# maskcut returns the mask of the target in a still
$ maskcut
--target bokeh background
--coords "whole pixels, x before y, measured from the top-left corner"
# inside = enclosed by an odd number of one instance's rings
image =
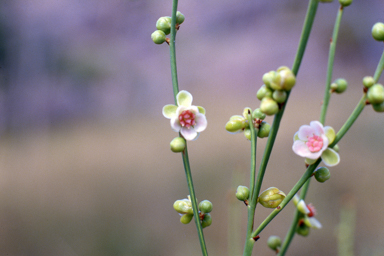
[[[93,255],[165,255],[174,256],[201,255],[194,224],[182,225],[172,205],[175,200],[185,198],[188,194],[181,158],[169,150],[169,143],[177,134],[170,129],[169,122],[161,114],[162,106],[173,103],[168,46],[156,45],[150,40],[157,18],[171,14],[172,1],[136,0],[1,0],[0,8],[0,255]],[[244,107],[258,108],[256,92],[262,83],[262,75],[283,65],[292,66],[306,10],[306,1],[251,1],[213,0],[209,1],[180,1],[179,9],[187,17],[177,36],[177,56],[180,88],[192,92],[195,104],[206,107],[209,126],[197,140],[188,144],[196,193],[199,200],[207,199],[213,202],[213,224],[204,231],[210,255],[242,255],[246,222],[245,205],[233,199],[236,185],[248,185],[250,144],[241,134],[231,135],[223,127],[231,115],[241,114]],[[353,230],[344,234],[348,244],[352,244],[356,255],[384,255],[383,186],[384,175],[383,168],[384,116],[367,107],[349,132],[340,143],[341,164],[331,169],[332,178],[324,184],[313,181],[306,200],[316,206],[323,230],[312,230],[308,237],[295,237],[287,255],[337,255],[338,232],[341,221]],[[326,72],[328,49],[338,5],[337,1],[329,4],[320,4],[308,47],[284,116],[262,189],[275,186],[287,193],[305,171],[303,160],[291,152],[292,137],[299,127],[319,117]],[[384,20],[384,4],[382,0],[356,1],[344,12],[335,61],[334,78],[343,77],[349,81],[349,88],[344,94],[332,96],[326,123],[339,130],[362,95],[362,77],[373,74],[384,46],[373,40],[370,33],[373,23]],[[263,232],[254,249],[254,255],[274,255],[265,243],[270,235],[285,237],[295,207],[289,205]],[[266,217],[270,210],[257,207],[256,226]],[[339,216],[344,210],[357,217],[349,221]],[[260,159],[266,140],[258,142]]]

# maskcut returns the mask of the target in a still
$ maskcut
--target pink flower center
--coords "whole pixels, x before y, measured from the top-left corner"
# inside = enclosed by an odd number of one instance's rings
[[[190,127],[195,125],[196,123],[195,119],[195,115],[192,111],[188,110],[185,110],[180,114],[178,118],[181,126],[184,127],[190,128]]]
[[[307,142],[306,143],[306,144],[311,152],[317,152],[321,150],[323,146],[323,140],[320,136],[314,135],[312,136],[314,137],[309,137]]]

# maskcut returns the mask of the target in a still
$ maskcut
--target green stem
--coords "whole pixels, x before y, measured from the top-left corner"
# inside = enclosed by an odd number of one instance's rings
[[[339,29],[343,12],[343,8],[344,7],[340,6],[335,23],[332,37],[330,43],[329,55],[328,62],[328,68],[327,72],[326,85],[324,95],[320,118],[320,122],[324,125],[327,111],[329,103],[331,92],[330,88],[331,86],[331,82],[333,70],[334,62],[336,47],[338,36]]]
[[[258,235],[269,223],[277,214],[281,212],[284,208],[300,189],[305,183],[312,175],[315,169],[319,164],[321,161],[321,159],[318,159],[315,163],[309,166],[304,174],[291,190],[277,208],[274,209],[270,214],[259,226],[252,234],[252,238]]]
[[[331,82],[334,63],[335,53],[336,48],[339,29],[343,12],[343,8],[344,7],[340,6],[335,23],[332,37],[330,43],[329,55],[328,62],[328,68],[327,72],[326,85],[324,95],[323,103],[320,116],[320,121],[324,126],[327,111],[329,103],[331,93],[330,88]],[[287,233],[282,246],[281,245],[280,251],[278,255],[284,256],[295,234],[296,229],[298,221],[300,216],[300,212],[296,209],[290,228]],[[308,180],[304,185],[301,191],[300,195],[300,199],[305,199],[307,192],[309,188],[310,180]]]
[[[192,177],[191,172],[188,155],[187,146],[186,147],[182,154],[184,167],[187,180],[188,187],[192,204],[193,212],[198,235],[203,256],[207,256],[208,254],[204,238],[204,236],[202,228],[200,221],[197,203],[194,189]]]
[[[177,101],[176,96],[179,92],[178,81],[177,73],[176,56],[175,42],[176,38],[176,14],[177,10],[178,0],[173,0],[172,16],[171,25],[170,41],[169,43],[170,55],[171,71],[172,81],[174,96],[175,103],[177,104]]]
[[[256,204],[257,204],[257,193],[255,193],[255,185],[256,163],[256,159],[257,139],[258,129],[255,129],[252,118],[252,114],[249,110],[248,115],[248,120],[251,132],[251,167],[250,174],[251,172],[250,183],[250,199],[247,206],[248,212],[247,232],[245,245],[244,248],[244,255],[249,255],[252,251],[253,245],[255,241],[251,235],[253,228]],[[251,250],[249,251],[246,250]]]
[[[253,190],[253,194],[255,198],[260,192],[261,186],[266,169],[272,150],[277,134],[284,111],[289,98],[290,92],[287,92],[287,98],[285,104],[281,108],[281,109],[275,116],[264,152],[260,166],[256,181],[255,187]],[[318,0],[310,0],[301,36],[297,52],[292,69],[292,71],[296,76],[298,73],[308,40],[316,14],[318,4]],[[248,231],[247,232],[247,237],[244,250],[243,256],[251,256],[253,247],[255,241],[253,238],[257,236],[252,233],[249,240]],[[251,214],[254,215],[256,204],[252,205],[248,205],[253,207]],[[248,227],[253,226],[253,221],[252,224],[248,223]],[[248,217],[248,222],[250,221],[250,217]]]
[[[187,148],[187,144],[182,154],[183,163],[185,171],[187,182],[193,209],[194,217],[198,235],[203,256],[207,256],[208,255],[202,228],[200,221],[198,208],[193,183],[189,161],[188,153]],[[173,90],[175,103],[177,106],[177,95],[179,91],[178,82],[177,72],[175,43],[176,37],[176,16],[177,10],[178,0],[173,0],[171,27],[170,40],[169,44],[170,50],[170,56],[171,70]]]
[[[374,80],[376,84],[377,83],[383,71],[384,67],[384,50],[380,60],[375,72],[374,76]]]

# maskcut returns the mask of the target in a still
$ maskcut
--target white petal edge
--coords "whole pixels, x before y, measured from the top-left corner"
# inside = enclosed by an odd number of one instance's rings
[[[310,126],[314,128],[316,132],[316,136],[317,134],[318,136],[322,134],[325,134],[324,128],[322,124],[318,121],[311,121],[310,124]]]
[[[163,116],[169,119],[170,119],[177,116],[176,114],[177,108],[177,106],[170,104],[169,105],[165,105],[162,110],[162,112]]]
[[[312,127],[308,125],[304,125],[300,127],[298,133],[298,138],[303,141],[308,141],[308,137],[312,137],[316,132],[316,130]]]
[[[176,97],[177,99],[177,105],[180,106],[190,107],[192,104],[193,96],[187,91],[183,90],[179,92]]]
[[[207,126],[207,120],[205,115],[201,114],[197,114],[195,118],[196,124],[194,127],[194,128],[196,131],[197,132],[201,132],[205,130]]]
[[[179,132],[181,128],[181,126],[178,119],[176,118],[171,118],[170,123],[171,127],[174,131]]]
[[[188,140],[194,140],[196,138],[198,134],[195,130],[196,129],[190,128],[182,127],[180,131],[180,132],[185,139]]]
[[[322,156],[322,162],[323,160],[324,164],[330,167],[335,166],[340,163],[340,157],[338,153],[333,149],[329,148],[325,149]],[[330,154],[337,159],[336,160],[335,162],[329,162],[327,157],[326,156],[328,154]]]

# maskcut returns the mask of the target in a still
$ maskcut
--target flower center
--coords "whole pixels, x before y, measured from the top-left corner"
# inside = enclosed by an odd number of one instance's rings
[[[314,137],[309,137],[307,142],[306,143],[306,144],[311,152],[317,152],[321,150],[323,146],[323,140],[320,136],[314,135],[312,136]]]
[[[192,111],[188,110],[185,110],[180,114],[178,118],[181,126],[184,127],[190,128],[190,127],[195,125],[196,123],[195,119],[195,115]]]

